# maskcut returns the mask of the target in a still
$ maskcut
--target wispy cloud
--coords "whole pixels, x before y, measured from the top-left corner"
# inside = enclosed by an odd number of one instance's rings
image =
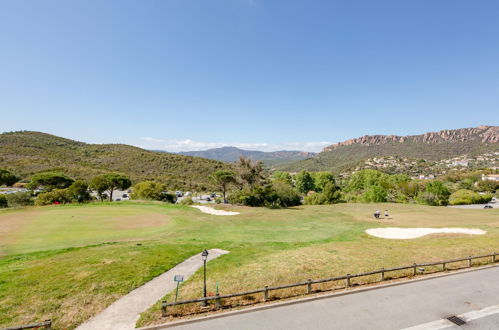
[[[173,152],[203,150],[228,146],[234,146],[242,149],[266,151],[289,150],[311,151],[315,152],[319,151],[324,147],[332,144],[332,142],[324,141],[294,142],[277,143],[273,144],[264,142],[256,143],[226,142],[212,142],[196,141],[189,139],[177,140],[179,139],[161,139],[150,137],[142,137],[142,143],[137,146],[145,149],[162,150]]]

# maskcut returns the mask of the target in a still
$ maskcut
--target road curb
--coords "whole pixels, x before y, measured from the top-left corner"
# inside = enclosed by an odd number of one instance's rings
[[[286,306],[324,299],[364,292],[402,285],[444,277],[445,277],[492,268],[499,267],[499,264],[494,264],[483,266],[470,268],[447,272],[425,275],[419,275],[422,277],[409,279],[403,279],[395,282],[370,286],[361,288],[345,289],[340,292],[321,294],[315,296],[300,298],[288,301],[271,303],[260,306],[249,307],[237,310],[202,316],[190,319],[176,321],[139,328],[136,330],[157,330],[175,327],[176,326],[184,325],[201,322],[208,320],[227,317],[235,315],[243,314]]]

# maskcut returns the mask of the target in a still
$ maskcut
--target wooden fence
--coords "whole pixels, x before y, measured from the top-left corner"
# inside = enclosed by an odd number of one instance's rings
[[[251,295],[261,293],[264,302],[269,300],[269,292],[276,290],[298,287],[302,286],[306,287],[306,294],[312,294],[312,285],[315,284],[339,281],[345,281],[345,287],[351,287],[351,279],[380,274],[380,280],[385,281],[385,274],[389,272],[412,269],[412,275],[414,276],[418,275],[418,269],[424,267],[437,266],[441,265],[442,267],[440,271],[444,271],[447,269],[447,265],[454,263],[468,261],[467,266],[472,268],[472,261],[476,259],[481,259],[490,258],[490,263],[494,263],[495,263],[497,254],[495,252],[491,254],[476,256],[470,256],[465,258],[418,264],[414,263],[415,264],[400,267],[390,268],[382,268],[378,270],[359,274],[347,274],[343,276],[314,280],[310,279],[306,281],[279,286],[265,286],[264,288],[224,295],[217,294],[212,296],[175,302],[162,301],[162,316],[165,317],[168,315],[167,308],[173,306],[197,303],[202,303],[210,301],[214,301],[217,309],[221,308],[221,300],[234,297]]]
[[[46,321],[38,323],[25,325],[11,327],[3,329],[1,330],[14,330],[33,329],[42,329],[40,328],[51,330],[52,328],[52,324],[51,320],[46,320]]]

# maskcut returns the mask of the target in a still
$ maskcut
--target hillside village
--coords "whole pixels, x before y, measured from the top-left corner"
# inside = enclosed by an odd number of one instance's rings
[[[469,156],[465,155],[436,161],[430,161],[422,159],[414,159],[391,156],[381,157],[375,157],[367,159],[363,164],[354,168],[354,172],[364,169],[375,169],[390,174],[406,174],[415,179],[431,179],[446,174],[452,170],[456,170],[464,172],[482,169],[488,169],[493,171],[499,169],[499,152],[492,152],[474,156]],[[342,172],[341,177],[349,176],[349,172]]]

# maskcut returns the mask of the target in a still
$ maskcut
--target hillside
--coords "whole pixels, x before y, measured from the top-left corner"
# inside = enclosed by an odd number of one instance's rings
[[[135,182],[145,180],[159,180],[173,188],[193,189],[205,186],[209,186],[208,175],[216,169],[225,168],[230,165],[217,161],[174,154],[154,152],[123,144],[88,144],[38,132],[23,131],[0,134],[0,168],[6,168],[25,179],[34,173],[45,171],[57,171],[62,172],[74,178],[88,179],[98,174],[114,171],[126,174]]]
[[[467,128],[451,130],[445,130],[410,136],[380,135],[368,135],[338,143],[327,147],[315,157],[279,167],[281,169],[291,171],[298,171],[304,169],[312,171],[328,170],[336,173],[351,170],[360,165],[367,159],[375,157],[395,157],[436,161],[461,156],[471,157],[488,153],[499,151],[499,126],[482,126],[474,128]]]
[[[256,161],[261,161],[270,166],[288,163],[309,158],[315,156],[316,154],[311,152],[295,151],[282,151],[268,152],[245,150],[234,147],[226,146],[228,147],[216,148],[202,151],[180,152],[179,154],[199,157],[227,162],[235,162],[241,157],[249,158]]]

